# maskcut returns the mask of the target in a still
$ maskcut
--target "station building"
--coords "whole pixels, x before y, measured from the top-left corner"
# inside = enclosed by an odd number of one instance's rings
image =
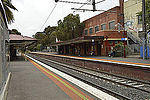
[[[9,34],[9,39],[10,45],[9,43],[10,47],[10,60],[16,60],[17,56],[17,52],[18,54],[20,49],[21,52],[21,49],[24,50],[25,53],[25,51],[28,47],[28,46],[33,44],[37,42],[37,39],[30,37],[21,35],[13,34]]]
[[[127,42],[126,43],[127,38],[127,33],[123,30],[124,28],[124,20],[122,14],[123,16],[123,10],[124,0],[120,0],[120,6],[117,6],[106,11],[88,19],[82,22],[85,24],[85,27],[81,37],[76,38],[71,40],[64,41],[60,41],[53,45],[50,46],[56,46],[58,49],[58,53],[60,54],[75,55],[88,56],[92,55],[99,56],[107,56],[108,54],[111,50],[111,48],[115,46],[115,44],[119,43],[120,42],[124,42],[126,46]]]

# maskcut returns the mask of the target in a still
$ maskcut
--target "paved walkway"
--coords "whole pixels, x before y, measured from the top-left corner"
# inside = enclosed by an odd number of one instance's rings
[[[19,61],[12,61],[10,64],[12,75],[9,86],[7,100],[70,100],[72,99],[59,88],[58,87],[54,82],[47,77],[41,72],[37,69],[28,61],[23,61],[23,58],[22,58],[18,60],[21,60]]]
[[[132,56],[124,58],[122,57],[112,57],[98,56],[87,56],[87,58],[92,58],[101,59],[108,60],[121,61],[129,62],[138,63],[150,64],[150,59],[144,60],[142,58],[136,57],[130,57]]]
[[[12,75],[10,82],[9,88],[8,89],[8,93],[7,100],[73,100],[71,99],[76,100],[84,99],[80,97],[88,98],[90,100],[94,100],[92,99],[98,100],[96,97],[83,90],[77,86],[69,82],[67,82],[59,76],[58,76],[52,72],[44,68],[36,63],[32,61],[25,61],[23,57],[19,57],[19,59],[15,59],[15,61],[12,61],[10,64]],[[72,92],[75,91],[76,91],[76,93]]]

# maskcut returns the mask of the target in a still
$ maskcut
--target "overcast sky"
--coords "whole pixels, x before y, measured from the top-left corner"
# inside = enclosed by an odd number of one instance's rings
[[[28,36],[32,36],[33,35],[37,32],[41,31],[39,30],[43,31],[45,27],[49,26],[57,26],[57,21],[64,18],[64,17],[73,12],[71,9],[72,8],[78,8],[83,5],[71,4],[58,2],[56,7],[54,10],[54,11],[42,29],[41,28],[43,25],[48,16],[54,7],[56,3],[55,4],[54,0],[12,0],[13,5],[19,10],[17,11],[13,11],[15,19],[15,22],[10,25],[9,24],[9,29],[13,29],[14,28],[18,30],[18,31],[22,33],[22,35]],[[107,0],[103,2],[96,5],[96,9],[99,10],[107,10],[111,8],[119,5],[119,0]],[[79,14],[80,16],[81,21],[83,21],[87,19],[100,13],[102,12],[81,12],[77,11],[73,14]],[[62,0],[65,1],[73,1],[86,2],[91,0]],[[85,9],[84,8],[92,9],[92,6],[86,5],[81,8]],[[96,0],[96,2],[98,1],[102,1],[100,0]]]

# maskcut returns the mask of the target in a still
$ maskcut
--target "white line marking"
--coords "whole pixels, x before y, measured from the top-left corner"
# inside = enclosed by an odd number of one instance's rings
[[[70,76],[55,69],[43,63],[38,61],[33,58],[30,57],[26,55],[26,56],[34,61],[39,64],[50,70],[64,78],[69,81],[83,89],[95,96],[100,99],[105,100],[120,100],[106,93],[91,86],[85,83]]]
[[[133,87],[141,87],[145,85],[143,85],[136,85]]]

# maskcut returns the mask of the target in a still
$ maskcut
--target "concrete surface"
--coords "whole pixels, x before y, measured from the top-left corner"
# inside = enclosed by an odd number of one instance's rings
[[[88,58],[92,58],[101,59],[110,60],[123,61],[127,62],[140,63],[150,64],[150,59],[144,60],[138,57],[125,57],[127,58],[119,57],[111,57],[97,56],[88,56]]]
[[[99,59],[110,60],[123,61],[128,62],[139,63],[143,63],[150,64],[150,58],[146,60],[142,60],[144,59],[140,58],[140,55],[130,55],[125,58],[123,57],[115,57],[101,56],[81,56],[79,57],[93,58]],[[55,52],[43,52],[41,53],[46,53],[50,54],[59,55]],[[68,56],[70,56],[69,54]],[[73,56],[75,56],[74,54]],[[77,55],[77,57],[78,57],[78,56]]]
[[[21,58],[23,59],[17,59],[20,61],[13,61],[10,63],[12,75],[10,82],[9,88],[8,89],[8,93],[7,100],[70,100],[72,99],[59,88],[58,87],[54,82],[47,77],[41,72],[33,66],[30,62],[26,61],[22,61],[25,59]]]

